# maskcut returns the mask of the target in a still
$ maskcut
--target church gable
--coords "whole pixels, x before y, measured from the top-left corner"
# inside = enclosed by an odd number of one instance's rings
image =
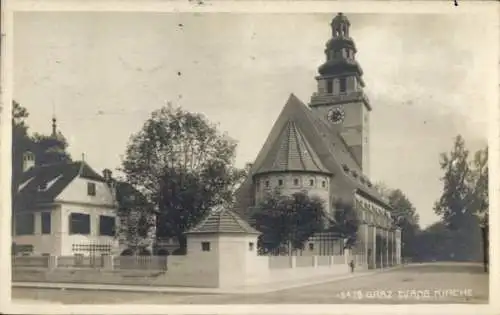
[[[334,196],[353,202],[355,189],[357,189],[371,196],[377,201],[384,203],[368,179],[364,177],[358,164],[354,159],[346,144],[336,130],[320,117],[313,112],[293,94],[289,98],[250,170],[247,178],[236,193],[236,209],[243,216],[248,208],[254,206],[255,200],[255,191],[252,178],[255,174],[264,172],[297,170],[316,171],[333,174],[335,185],[330,186],[331,190],[329,204]]]

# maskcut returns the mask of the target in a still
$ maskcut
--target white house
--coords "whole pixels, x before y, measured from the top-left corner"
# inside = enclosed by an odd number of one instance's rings
[[[13,244],[14,252],[22,254],[71,256],[76,255],[92,256],[106,254],[116,254],[118,250],[118,241],[115,236],[117,221],[116,216],[118,205],[113,190],[107,183],[105,178],[97,173],[84,161],[35,166],[33,155],[28,152],[24,158],[24,171],[15,201],[13,216]]]

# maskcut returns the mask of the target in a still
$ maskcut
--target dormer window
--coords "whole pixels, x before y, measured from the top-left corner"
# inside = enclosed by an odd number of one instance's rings
[[[45,182],[40,184],[39,183],[38,190],[39,191],[46,191],[47,189],[47,183]]]
[[[96,184],[91,182],[87,183],[87,195],[90,196],[95,196],[96,194]]]
[[[347,172],[349,171],[349,167],[345,164],[342,165],[344,171]]]

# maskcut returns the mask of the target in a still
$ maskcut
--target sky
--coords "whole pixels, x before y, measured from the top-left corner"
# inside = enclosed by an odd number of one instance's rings
[[[125,13],[24,12],[14,14],[14,98],[28,109],[30,132],[50,133],[52,114],[56,114],[59,129],[69,141],[69,153],[76,159],[84,158],[95,170],[119,168],[130,136],[139,130],[151,113],[169,102],[190,111],[202,113],[238,142],[236,165],[242,167],[255,158],[291,92],[307,104],[316,87],[317,68],[324,60],[324,47],[331,34],[329,24],[334,14]],[[371,180],[402,190],[416,207],[422,228],[438,220],[432,206],[441,193],[439,154],[451,149],[454,137],[461,133],[472,151],[487,145],[489,115],[491,66],[497,57],[487,49],[495,39],[491,23],[478,14],[346,14],[352,23],[350,33],[358,48],[357,58],[364,71],[365,91],[372,105],[370,132]]]

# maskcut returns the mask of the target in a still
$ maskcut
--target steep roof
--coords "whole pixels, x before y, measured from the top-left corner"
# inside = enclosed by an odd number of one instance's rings
[[[40,204],[53,202],[60,193],[78,176],[97,181],[104,182],[104,178],[93,170],[86,162],[80,161],[76,162],[65,162],[39,166],[31,168],[22,174],[19,189],[15,199],[15,208],[29,208]]]
[[[154,210],[152,206],[148,201],[144,195],[132,185],[126,182],[121,181],[113,180],[113,185],[115,189],[115,196],[119,206],[120,211],[125,211],[134,209],[141,208],[141,210],[149,212]]]
[[[187,232],[185,234],[225,233],[248,234],[261,234],[253,228],[244,220],[234,212],[227,208],[218,208],[220,209],[215,209],[208,214],[207,217],[196,226]]]
[[[287,126],[293,122],[294,128],[298,129],[321,163],[327,170],[333,174],[340,183],[342,191],[352,196],[354,191],[358,191],[362,195],[383,205],[388,206],[367,178],[362,173],[359,165],[340,134],[340,130],[328,123],[321,116],[314,113],[301,101],[295,95],[291,94],[286,104],[271,130],[250,171],[250,175],[242,185],[237,193],[237,213],[246,214],[246,208],[253,206],[252,176],[276,156],[272,156],[277,151],[275,147]],[[331,184],[332,197],[340,192],[332,190],[336,187]]]
[[[293,120],[289,120],[284,126],[272,146],[271,150],[262,163],[259,169],[255,171],[255,174],[261,173],[272,172],[305,171],[310,172],[330,173],[316,154],[300,129]]]

